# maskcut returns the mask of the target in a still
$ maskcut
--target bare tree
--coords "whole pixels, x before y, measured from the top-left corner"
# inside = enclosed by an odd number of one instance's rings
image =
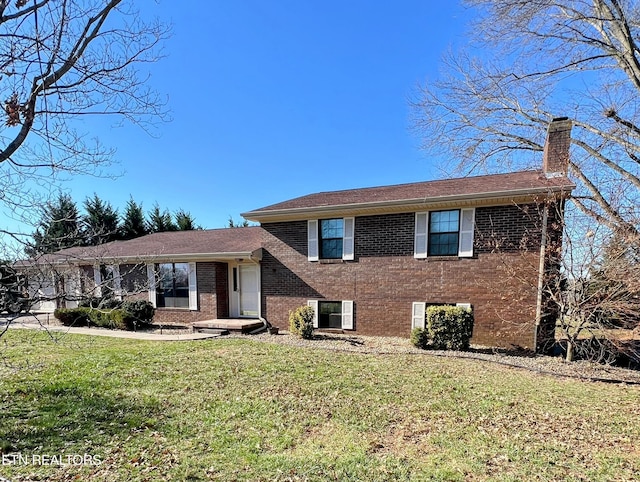
[[[159,58],[161,42],[168,36],[167,28],[157,22],[145,23],[133,6],[135,2],[122,0],[20,0],[14,2],[0,1],[0,97],[4,118],[0,125],[0,186],[2,209],[20,220],[30,221],[34,206],[42,203],[38,193],[47,191],[66,175],[87,174],[100,175],[102,167],[111,162],[113,152],[79,129],[79,118],[89,115],[108,115],[136,123],[146,130],[165,117],[163,100],[147,85],[148,78],[140,69],[142,64],[154,62]],[[19,234],[3,232],[19,240]]]
[[[466,173],[527,168],[538,165],[548,124],[556,115],[569,116],[574,126],[572,133],[572,149],[569,173],[578,186],[572,201],[579,210],[613,231],[621,229],[638,233],[638,209],[640,198],[640,105],[637,101],[640,90],[640,11],[635,2],[624,0],[466,0],[467,5],[477,9],[480,18],[473,26],[471,47],[477,56],[462,51],[449,54],[444,61],[444,77],[423,86],[415,103],[416,126],[424,136],[426,148],[455,160],[457,168]]]
[[[566,359],[571,362],[575,357],[603,362],[614,362],[622,353],[636,362],[640,361],[639,329],[640,323],[640,236],[627,230],[612,231],[601,225],[594,228],[604,230],[604,235],[590,229],[585,237],[567,237],[567,255],[561,258],[560,265],[563,277],[548,277],[544,294],[552,306],[556,307],[557,325],[559,336],[566,345]]]
[[[567,227],[572,233],[563,236],[563,201],[543,204],[518,206],[524,216],[529,219],[533,228],[519,236],[498,236],[491,231],[478,233],[479,244],[500,256],[501,261],[498,271],[504,282],[501,295],[518,305],[520,293],[537,293],[539,302],[536,317],[538,349],[543,352],[551,350],[557,341],[565,349],[567,362],[577,358],[609,363],[614,362],[622,355],[639,362],[640,356],[640,236],[625,229],[612,233],[607,226],[595,223],[588,215],[574,216],[572,225]],[[522,319],[508,320],[502,322],[522,324]],[[538,273],[538,276],[522,276],[523,272]],[[576,233],[587,233],[581,237]]]

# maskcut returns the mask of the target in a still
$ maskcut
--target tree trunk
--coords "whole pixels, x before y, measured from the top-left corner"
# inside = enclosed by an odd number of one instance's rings
[[[566,360],[568,362],[572,362],[574,359],[574,345],[572,341],[568,340],[567,341]]]

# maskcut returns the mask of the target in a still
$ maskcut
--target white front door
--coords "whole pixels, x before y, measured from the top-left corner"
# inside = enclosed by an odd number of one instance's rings
[[[239,304],[240,306],[239,315],[243,317],[252,317],[257,318],[259,315],[259,273],[257,265],[239,265],[239,276],[240,280],[239,287]]]
[[[230,306],[229,315],[233,318],[239,317],[258,318],[260,314],[260,269],[259,265],[253,264],[229,263],[229,278]]]

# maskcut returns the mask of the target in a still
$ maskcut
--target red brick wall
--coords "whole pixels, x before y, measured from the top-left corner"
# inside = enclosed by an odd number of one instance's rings
[[[215,273],[214,292],[216,296],[216,318],[224,318],[229,316],[229,292],[228,267],[227,263],[215,262],[217,263],[206,263],[214,265]],[[204,263],[198,263],[201,264],[206,264]]]
[[[263,316],[276,327],[287,328],[289,311],[311,299],[354,300],[355,332],[365,335],[409,336],[411,328],[412,302],[421,301],[432,303],[471,303],[474,308],[475,322],[473,343],[495,346],[520,346],[533,349],[535,324],[537,275],[540,237],[540,212],[535,205],[523,209],[515,206],[477,208],[474,258],[443,257],[423,259],[413,259],[414,227],[414,213],[358,217],[355,221],[355,261],[309,262],[307,258],[307,222],[303,221],[263,224],[265,251],[262,264]]]
[[[218,262],[197,262],[196,267],[198,294],[198,311],[192,311],[185,309],[157,308],[154,318],[154,323],[187,323],[225,317],[229,315],[228,298],[228,271],[226,263]],[[143,299],[148,299],[148,292],[143,292],[136,296]]]

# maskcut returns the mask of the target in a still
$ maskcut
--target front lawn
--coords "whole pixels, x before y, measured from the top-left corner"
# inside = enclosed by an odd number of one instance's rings
[[[41,333],[13,329],[0,339],[4,361],[0,367],[0,450],[4,452],[0,476],[12,480],[146,480],[284,480],[412,480],[633,480],[640,471],[640,388],[553,378],[480,361],[439,358],[428,355],[366,355],[289,347],[247,340],[227,339],[191,342],[151,342],[65,335],[57,344]]]

